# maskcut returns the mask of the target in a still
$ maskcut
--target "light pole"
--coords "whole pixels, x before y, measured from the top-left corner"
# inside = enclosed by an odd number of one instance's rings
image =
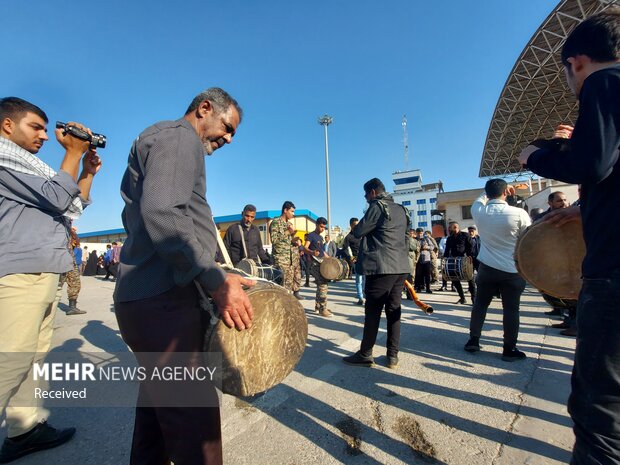
[[[328,222],[327,229],[329,235],[331,236],[331,230],[330,232],[331,224],[330,195],[329,165],[328,144],[328,125],[332,124],[333,118],[325,114],[324,116],[318,118],[318,123],[324,127],[325,141],[325,149],[326,171],[326,180],[327,202],[327,218]]]

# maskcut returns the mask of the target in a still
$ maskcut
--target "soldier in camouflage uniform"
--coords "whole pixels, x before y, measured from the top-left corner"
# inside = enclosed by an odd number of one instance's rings
[[[77,299],[81,289],[80,270],[76,262],[73,249],[80,246],[76,228],[71,228],[71,234],[70,243],[71,253],[73,257],[73,269],[66,273],[61,274],[60,276],[56,298],[53,306],[57,306],[61,298],[62,288],[65,282],[67,283],[67,295],[69,302],[69,309],[65,314],[70,315],[84,314],[86,311],[77,308]]]
[[[299,266],[299,253],[293,250],[292,239],[295,235],[295,231],[290,221],[294,218],[295,206],[291,201],[285,201],[282,208],[282,215],[272,221],[270,227],[270,234],[272,246],[273,264],[282,271],[284,276],[283,284],[286,289],[292,292],[297,299],[303,300],[299,293],[301,278],[295,279],[296,275],[295,266]]]
[[[310,268],[310,272],[315,279],[317,287],[316,295],[315,310],[322,316],[328,317],[332,316],[332,312],[327,307],[327,301],[328,281],[320,274],[320,263],[313,257],[322,258],[326,256],[323,247],[323,240],[321,233],[325,231],[327,223],[326,218],[319,217],[316,223],[316,227],[315,231],[307,235],[307,239],[304,245],[304,249],[311,257],[309,261]]]

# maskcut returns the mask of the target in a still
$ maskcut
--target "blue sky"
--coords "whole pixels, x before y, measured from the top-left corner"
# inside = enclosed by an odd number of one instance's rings
[[[245,203],[254,203],[259,210],[279,209],[284,200],[292,200],[296,206],[326,217],[325,170],[323,131],[316,118],[326,113],[335,119],[329,128],[332,223],[347,226],[349,216],[361,216],[364,205],[362,186],[366,180],[378,176],[392,190],[391,172],[404,169],[401,119],[407,113],[409,132],[409,168],[422,168],[425,182],[443,181],[446,191],[480,187],[484,182],[477,177],[485,138],[498,97],[516,59],[535,31],[556,4],[557,0],[464,0],[326,1],[131,1],[81,2],[37,0],[17,3],[3,15],[3,62],[0,85],[3,94],[23,97],[45,109],[53,126],[55,120],[77,120],[108,137],[108,146],[100,151],[104,164],[92,190],[93,203],[76,225],[83,232],[120,227],[123,204],[118,191],[132,141],[145,128],[156,121],[181,117],[192,98],[202,89],[218,85],[233,94],[246,113],[233,142],[207,159],[207,197],[216,216],[239,213]],[[54,139],[38,155],[56,169],[64,153]]]

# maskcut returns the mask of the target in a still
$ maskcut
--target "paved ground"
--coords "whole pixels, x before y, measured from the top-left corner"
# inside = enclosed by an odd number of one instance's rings
[[[340,358],[358,349],[363,325],[363,308],[355,305],[352,280],[330,285],[329,305],[335,316],[327,320],[313,313],[314,288],[303,288],[309,325],[308,347],[294,372],[280,385],[254,399],[237,399],[224,395],[222,411],[225,464],[378,464],[556,464],[569,462],[573,436],[566,408],[575,339],[559,336],[542,312],[549,310],[537,293],[525,290],[521,315],[520,348],[527,353],[527,360],[511,363],[501,361],[501,314],[495,301],[488,315],[480,354],[467,354],[462,348],[467,339],[470,306],[455,306],[456,294],[444,292],[421,296],[436,309],[432,316],[426,316],[408,301],[404,303],[400,366],[396,371],[385,368],[385,331],[383,325],[375,352],[377,364],[374,368],[349,367]],[[79,427],[75,439],[62,447],[23,458],[15,463],[22,465],[128,464],[134,412],[129,408],[54,408],[50,423],[63,426],[72,425]],[[113,283],[91,277],[84,278],[79,304],[88,314],[68,317],[62,312],[57,316],[54,346],[90,352],[102,350],[115,352],[127,350],[118,333],[112,302]]]

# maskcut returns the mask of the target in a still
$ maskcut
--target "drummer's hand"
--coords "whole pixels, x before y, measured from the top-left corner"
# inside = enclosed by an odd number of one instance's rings
[[[252,306],[242,286],[253,286],[257,282],[232,273],[227,273],[225,281],[214,291],[210,293],[220,313],[225,324],[229,327],[235,327],[239,330],[248,329],[252,326],[252,320],[254,315]]]
[[[556,138],[560,138],[567,139],[571,138],[574,129],[573,127],[569,125],[565,125],[561,124],[555,129],[553,137]]]
[[[314,256],[319,256],[319,254],[320,254],[318,250],[315,250],[313,253]]]
[[[506,190],[508,194],[508,195],[513,196],[515,195],[516,191],[514,187],[514,186],[509,185]]]
[[[566,208],[553,210],[542,218],[541,221],[548,222],[554,226],[559,227],[570,222],[577,221],[581,219],[581,214],[579,206],[573,206]]]

